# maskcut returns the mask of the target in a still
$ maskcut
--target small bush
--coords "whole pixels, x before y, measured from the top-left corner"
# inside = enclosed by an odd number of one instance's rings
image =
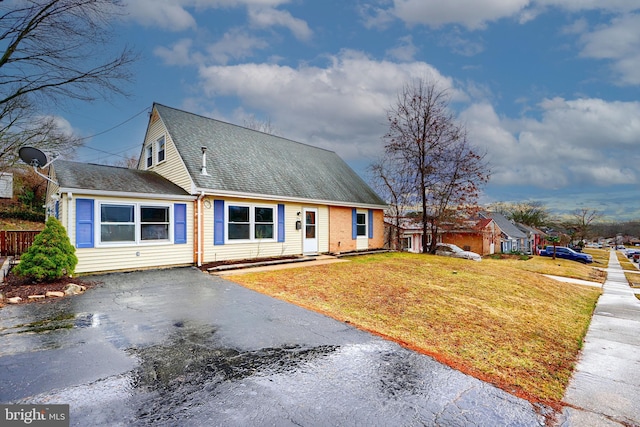
[[[71,244],[64,228],[60,222],[53,217],[49,217],[46,223],[44,230],[35,237],[34,242],[27,252],[22,255],[20,262],[13,270],[14,273],[20,276],[31,278],[37,281],[52,281],[63,277],[72,275],[76,266],[78,261],[75,253],[75,249]]]
[[[0,218],[13,219],[24,220],[29,221],[40,222],[44,222],[45,215],[44,212],[30,210],[26,210],[18,207],[19,208],[12,208],[8,209],[0,210]]]

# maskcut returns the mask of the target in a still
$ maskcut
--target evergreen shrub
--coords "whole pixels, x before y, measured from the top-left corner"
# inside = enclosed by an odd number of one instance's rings
[[[43,230],[35,237],[34,242],[30,248],[21,256],[20,263],[14,267],[13,272],[18,275],[24,277],[28,277],[38,282],[45,281],[52,281],[67,276],[71,276],[74,272],[78,260],[75,254],[75,249],[71,243],[63,226],[55,217],[49,217]]]

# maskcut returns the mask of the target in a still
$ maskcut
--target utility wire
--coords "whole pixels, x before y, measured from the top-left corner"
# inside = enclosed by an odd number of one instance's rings
[[[79,141],[81,141],[95,137],[104,134],[113,130],[127,123],[140,115],[145,112],[148,111],[148,107],[145,107],[144,109],[137,113],[133,116],[118,124],[108,129],[92,135],[80,138],[79,137]],[[92,148],[90,147],[85,147],[88,148]]]

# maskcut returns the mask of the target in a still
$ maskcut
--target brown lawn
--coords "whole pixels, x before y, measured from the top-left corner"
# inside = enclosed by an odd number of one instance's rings
[[[510,260],[486,260],[475,262],[421,254],[389,253],[349,258],[350,262],[233,276],[229,279],[255,290],[325,314],[388,338],[525,398],[555,404],[562,399],[601,289],[561,283],[527,270],[594,280],[598,275],[592,267],[573,262],[535,257],[528,261]]]

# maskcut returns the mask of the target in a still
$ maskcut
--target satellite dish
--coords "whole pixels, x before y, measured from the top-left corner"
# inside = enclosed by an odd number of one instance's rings
[[[45,166],[47,163],[47,158],[45,154],[40,150],[36,148],[32,147],[22,147],[19,151],[19,156],[21,160],[35,168],[39,168]]]
[[[47,163],[47,158],[45,154],[40,150],[36,148],[32,147],[23,147],[19,149],[19,156],[22,161],[33,167],[34,172],[38,175],[47,180],[57,185],[59,184],[47,176],[38,171],[38,168],[42,168],[46,167],[51,163],[57,159],[53,159],[50,163]]]

